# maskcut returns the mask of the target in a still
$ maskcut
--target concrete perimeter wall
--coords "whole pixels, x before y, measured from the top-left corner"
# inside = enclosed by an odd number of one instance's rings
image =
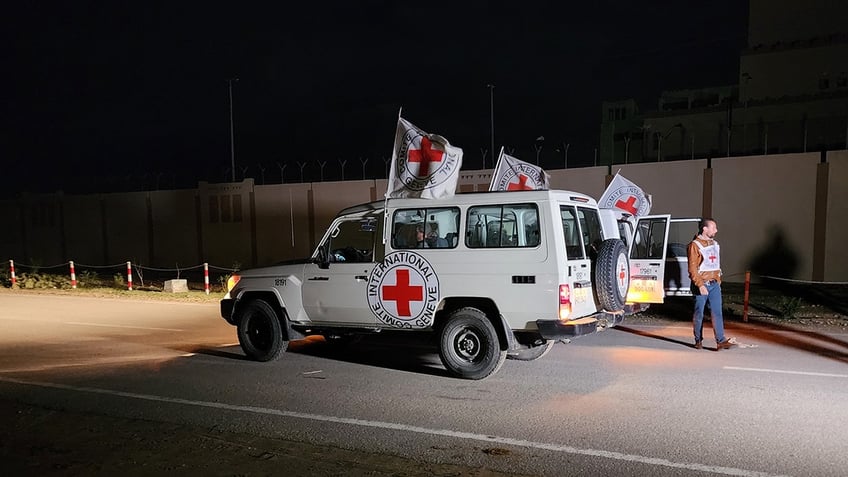
[[[207,262],[218,267],[267,265],[282,260],[308,256],[336,213],[347,206],[381,199],[386,189],[386,180],[260,185],[248,179],[240,183],[199,184],[198,189],[75,196],[61,194],[27,195],[15,200],[0,201],[0,220],[6,225],[0,238],[0,259],[47,265],[73,260],[94,265],[109,265],[129,260],[149,266],[166,268],[185,267]],[[598,198],[617,171],[652,195],[652,214],[669,213],[676,217],[712,216],[718,221],[724,273],[729,281],[743,281],[745,271],[805,280],[848,281],[848,256],[841,245],[848,241],[848,151],[820,153],[739,157],[595,167],[549,171],[553,188],[571,190]],[[492,170],[461,171],[458,189],[463,192],[488,190]]]

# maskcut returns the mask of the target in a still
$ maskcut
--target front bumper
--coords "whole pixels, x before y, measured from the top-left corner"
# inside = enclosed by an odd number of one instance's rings
[[[220,305],[221,316],[228,322],[232,324],[232,312],[234,307],[235,301],[232,299],[226,298],[221,300]]]

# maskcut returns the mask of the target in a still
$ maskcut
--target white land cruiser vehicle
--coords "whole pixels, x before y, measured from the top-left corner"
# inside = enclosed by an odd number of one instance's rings
[[[599,209],[594,199],[572,191],[537,191],[468,193],[441,200],[391,199],[352,207],[339,212],[309,259],[234,273],[221,304],[222,317],[237,327],[238,339],[246,355],[261,362],[278,358],[290,341],[321,334],[331,342],[388,329],[435,333],[442,362],[452,376],[479,380],[496,372],[507,357],[529,361],[543,356],[556,341],[587,334],[621,322],[625,314],[641,311],[651,302],[663,302],[663,273],[669,216],[643,217],[636,225],[610,210]]]

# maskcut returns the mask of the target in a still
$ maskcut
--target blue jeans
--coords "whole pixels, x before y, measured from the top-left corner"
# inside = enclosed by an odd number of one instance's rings
[[[694,337],[696,342],[702,341],[703,337],[703,322],[705,305],[708,301],[711,313],[712,323],[716,341],[721,342],[725,341],[722,308],[722,301],[721,286],[717,281],[706,285],[708,291],[707,295],[700,295],[698,289],[693,287],[693,291],[695,294],[695,306],[693,320]]]

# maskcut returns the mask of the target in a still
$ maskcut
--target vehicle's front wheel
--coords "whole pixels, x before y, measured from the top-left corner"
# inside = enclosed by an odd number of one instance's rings
[[[248,303],[238,312],[237,331],[240,345],[247,356],[255,360],[264,362],[276,359],[287,349],[288,341],[284,339],[281,323],[276,313],[268,303],[262,300],[255,300]]]
[[[468,307],[459,309],[451,313],[440,332],[439,352],[442,363],[452,375],[461,378],[479,380],[487,377],[496,372],[502,365],[506,358],[507,352],[501,349],[496,330],[491,322],[481,310]]]

